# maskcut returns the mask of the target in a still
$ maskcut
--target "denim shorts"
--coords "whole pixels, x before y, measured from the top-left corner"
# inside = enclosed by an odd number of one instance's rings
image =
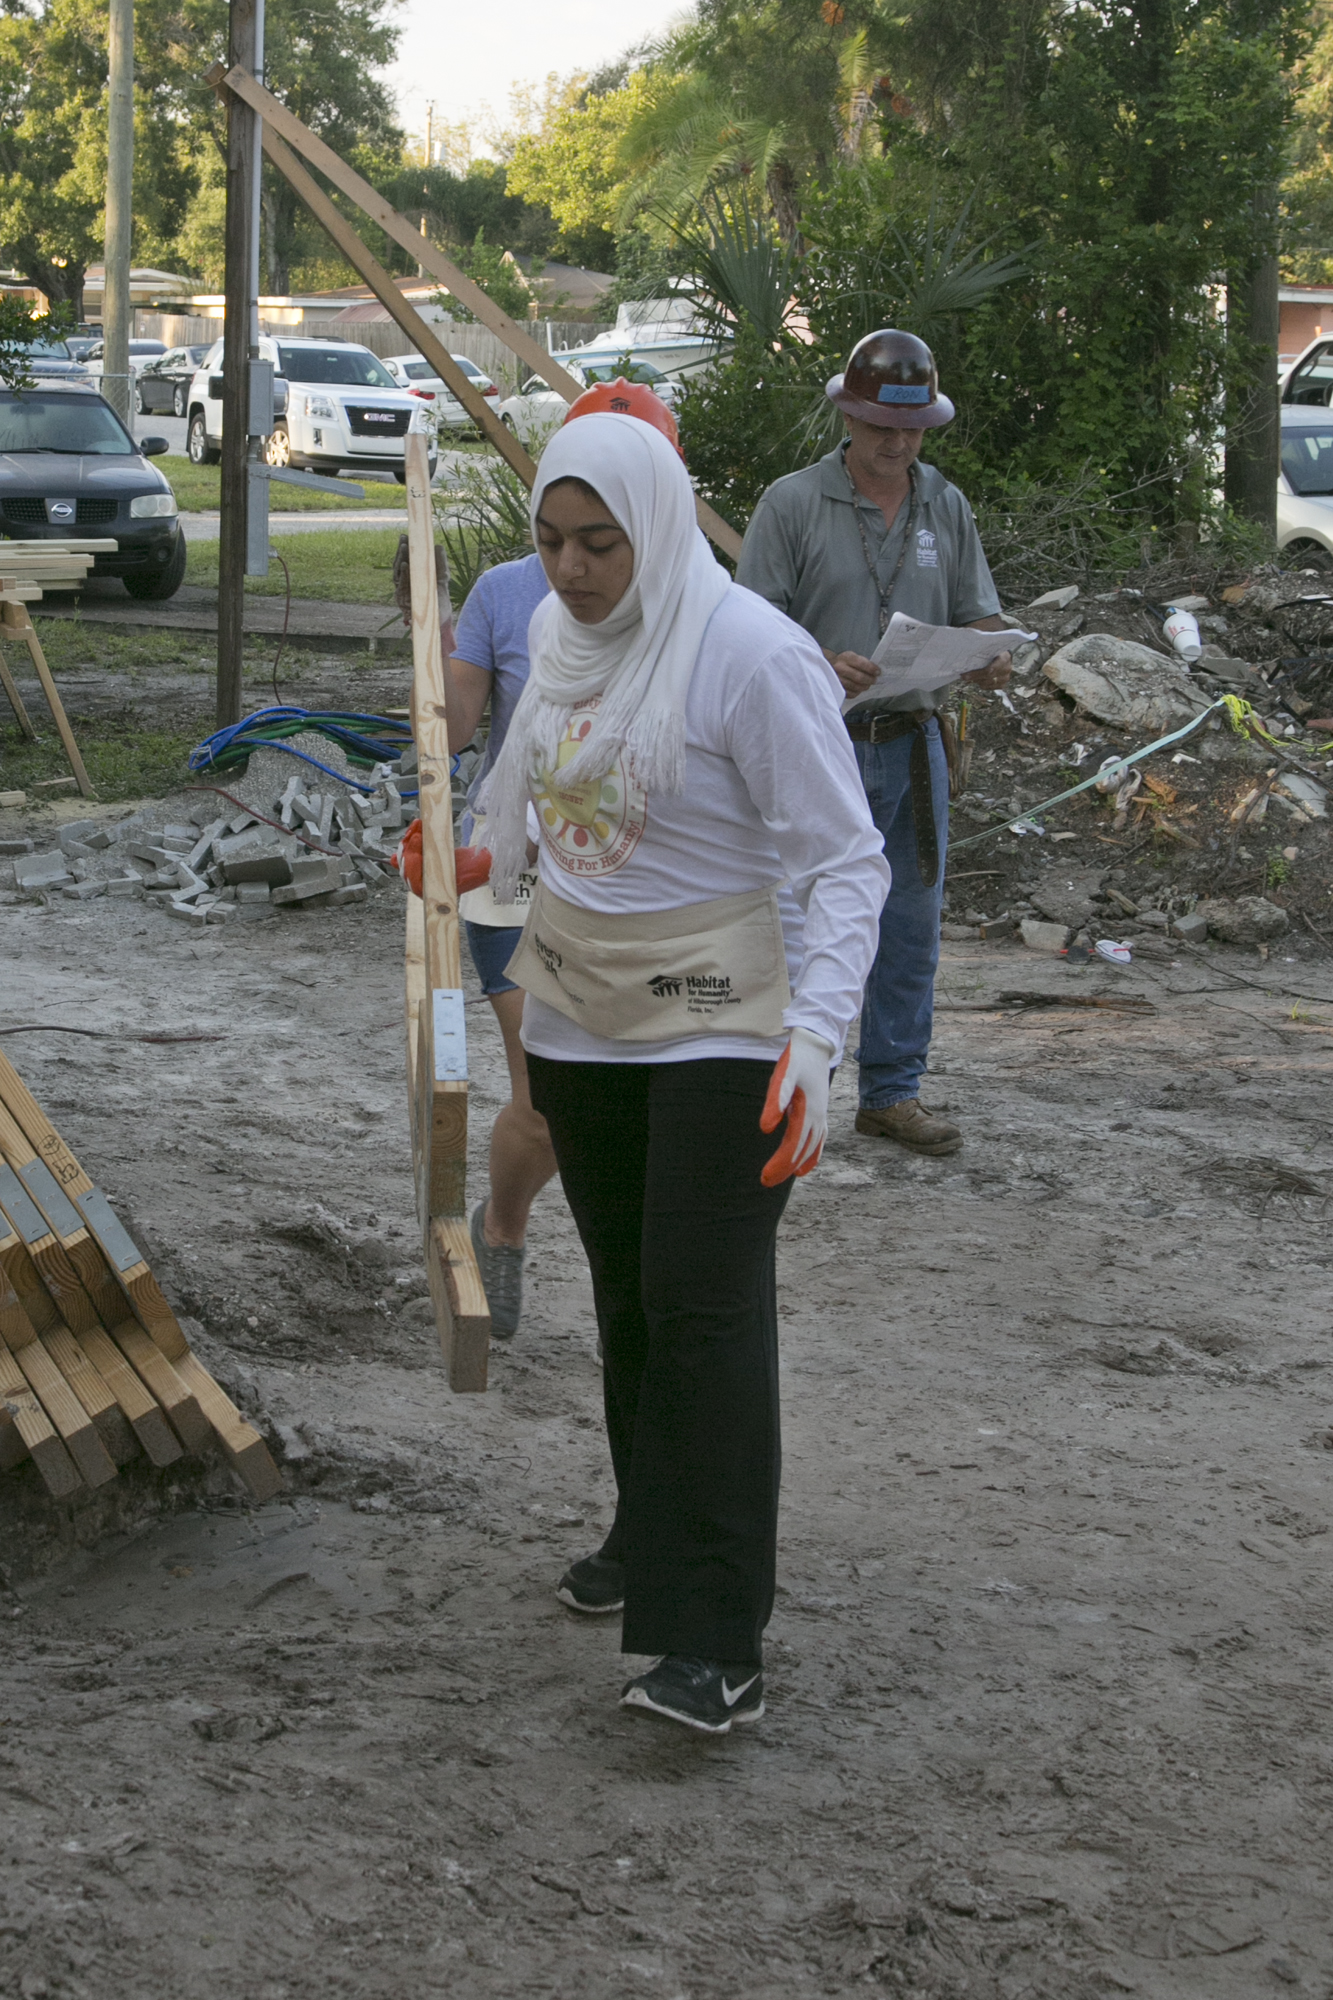
[[[478,924],[465,919],[464,924],[470,953],[484,993],[488,997],[517,989],[516,983],[505,976],[505,968],[518,946],[523,934],[521,926],[503,928]]]

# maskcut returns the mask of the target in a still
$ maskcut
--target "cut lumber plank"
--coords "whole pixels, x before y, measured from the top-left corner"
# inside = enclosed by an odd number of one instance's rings
[[[84,1346],[66,1328],[58,1328],[41,1337],[40,1343],[77,1397],[91,1420],[109,1456],[118,1467],[138,1456],[139,1447],[134,1434],[110,1386],[92,1362]]]
[[[3,1342],[5,1352],[16,1363],[28,1385],[42,1405],[84,1481],[94,1488],[116,1477],[116,1467],[101,1440],[92,1421],[40,1341],[35,1340],[13,1351]]]
[[[284,1486],[283,1478],[260,1433],[244,1419],[235,1405],[193,1352],[189,1352],[176,1366],[182,1379],[195,1396],[228,1459],[255,1498],[262,1501],[274,1497]]]
[[[14,712],[21,732],[32,741],[37,741],[37,732],[29,716],[16,683],[3,654],[0,649],[0,683]]]
[[[419,1214],[437,1327],[451,1388],[462,1393],[486,1389],[490,1319],[466,1220],[467,1091],[460,937],[453,842],[451,782],[433,522],[425,438],[409,434],[405,450],[414,668],[412,710],[418,761],[422,848],[422,897],[409,899],[405,963],[408,1015],[409,1089]],[[442,1034],[456,1022],[448,1046]]]
[[[84,1481],[5,1343],[0,1339],[0,1396],[42,1479],[52,1497],[62,1499],[84,1489]]]
[[[118,1405],[151,1462],[159,1467],[173,1463],[182,1456],[183,1448],[166,1416],[145,1384],[129,1365],[124,1356],[102,1328],[87,1330],[80,1338],[80,1345],[116,1397]]]
[[[162,1407],[187,1451],[196,1455],[204,1451],[211,1441],[213,1432],[192,1390],[188,1387],[175,1367],[137,1321],[126,1318],[107,1331]]]
[[[463,1216],[432,1219],[427,1236],[427,1271],[450,1388],[457,1393],[482,1392],[487,1388],[490,1329],[489,1309],[475,1261],[468,1224]]]
[[[26,644],[80,791],[87,798],[95,795],[60,697],[26,607],[7,602],[0,606],[0,630],[13,631]]]
[[[123,1318],[126,1302],[171,1361],[188,1352],[188,1342],[147,1264],[101,1190],[96,1188],[44,1115],[6,1058],[0,1055],[0,1155],[17,1173],[25,1192],[50,1223],[104,1327]]]
[[[5,1241],[0,1240],[0,1258],[5,1256],[14,1287],[39,1332],[45,1332],[57,1316],[79,1337],[101,1330],[102,1324],[64,1249],[31,1200],[11,1166],[0,1163],[0,1212],[8,1217],[23,1240],[21,1247],[34,1267],[49,1297],[44,1310],[39,1296],[24,1291],[22,1263]],[[197,1403],[161,1350],[138,1321],[128,1317],[121,1308],[106,1331],[163,1409],[187,1451],[197,1453],[206,1447],[212,1432]]]

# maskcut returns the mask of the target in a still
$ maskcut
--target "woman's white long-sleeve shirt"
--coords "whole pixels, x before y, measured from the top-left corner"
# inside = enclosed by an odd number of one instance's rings
[[[783,1015],[786,1028],[804,1027],[832,1044],[839,1060],[878,944],[878,918],[892,879],[841,713],[842,689],[815,641],[781,613],[745,588],[732,585],[707,627],[686,704],[687,779],[680,795],[647,797],[619,764],[575,803],[558,791],[537,793],[534,801],[540,835],[539,874],[552,893],[568,902],[601,913],[663,911],[770,886],[777,887],[792,998]],[[659,1062],[721,1057],[778,1058],[786,1039],[710,1032],[657,1042],[625,1041],[590,1034],[557,1010],[527,995],[521,1037],[529,1052],[557,1060]],[[591,703],[572,714],[561,761],[567,761],[590,722]]]

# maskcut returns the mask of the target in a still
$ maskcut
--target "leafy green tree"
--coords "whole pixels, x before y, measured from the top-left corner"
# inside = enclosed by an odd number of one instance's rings
[[[518,320],[527,319],[534,296],[520,268],[510,253],[486,241],[484,231],[479,230],[473,244],[455,251],[453,260],[502,310]],[[453,319],[465,323],[472,320],[473,314],[449,293],[443,291],[436,295],[435,303],[445,307]]]

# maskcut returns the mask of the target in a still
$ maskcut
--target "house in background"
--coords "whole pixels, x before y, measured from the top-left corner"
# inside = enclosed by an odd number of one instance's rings
[[[1283,284],[1279,288],[1279,365],[1284,372],[1312,341],[1328,333],[1333,335],[1333,286],[1305,286]]]

